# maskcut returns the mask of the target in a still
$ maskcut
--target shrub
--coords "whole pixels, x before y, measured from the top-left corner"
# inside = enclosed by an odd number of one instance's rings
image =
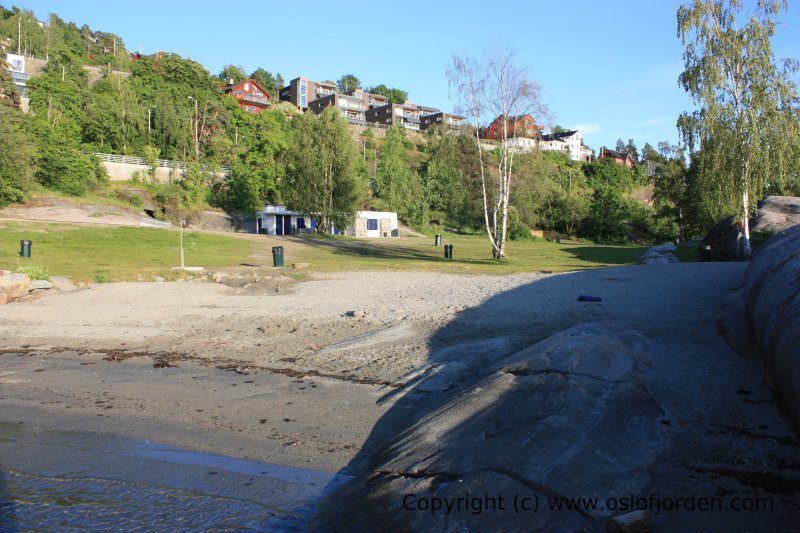
[[[31,280],[39,280],[52,281],[47,271],[44,267],[36,265],[25,265],[17,268],[17,272],[27,274]]]

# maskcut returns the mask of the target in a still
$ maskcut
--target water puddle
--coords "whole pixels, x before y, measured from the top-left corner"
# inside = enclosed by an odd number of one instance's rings
[[[304,531],[315,510],[315,503],[324,494],[347,479],[344,475],[267,464],[255,461],[185,450],[143,440],[96,434],[35,430],[0,423],[0,531],[58,530],[62,531],[111,530],[205,530]]]

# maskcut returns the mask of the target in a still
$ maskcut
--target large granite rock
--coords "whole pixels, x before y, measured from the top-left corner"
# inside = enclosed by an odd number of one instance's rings
[[[546,498],[569,497],[626,497],[637,493],[650,482],[648,468],[669,443],[660,420],[666,415],[639,375],[647,364],[648,342],[641,336],[604,324],[583,324],[555,335],[505,359],[485,372],[487,377],[452,394],[426,416],[385,439],[356,478],[326,498],[313,526],[321,531],[492,531],[501,523],[504,531],[552,531],[602,527],[614,513],[608,510],[550,511]]]
[[[760,247],[759,234],[766,233],[771,233],[783,230],[800,223],[800,197],[768,196],[759,202],[757,214],[749,221],[752,247],[754,255]],[[735,217],[731,216],[717,223],[709,232],[701,243],[701,248],[710,247],[710,260],[719,261],[747,259],[740,244],[739,235],[740,226]]]
[[[746,272],[744,294],[748,319],[752,333],[762,355],[766,379],[775,394],[796,434],[800,436],[800,317],[800,247],[800,224],[779,232],[769,239],[754,258]]]
[[[15,296],[20,296],[28,293],[31,281],[29,275],[22,273],[12,273],[0,276],[0,292]]]
[[[732,215],[717,223],[709,232],[701,242],[700,246],[701,250],[705,249],[709,249],[707,260],[718,261],[740,260],[746,258],[739,240],[739,231],[740,225]]]
[[[751,231],[755,233],[758,232],[777,232],[795,225],[800,224],[800,197],[776,196],[767,196],[758,205],[758,210],[756,216],[751,219]]]

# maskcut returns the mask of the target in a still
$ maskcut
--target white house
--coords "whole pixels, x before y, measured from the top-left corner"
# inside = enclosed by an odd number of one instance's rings
[[[538,146],[543,150],[567,151],[571,160],[588,162],[591,161],[592,151],[583,145],[583,134],[578,130],[573,130],[562,132],[542,135]]]
[[[268,205],[256,213],[256,231],[263,234],[274,235],[288,235],[316,231],[317,223],[315,218],[297,211],[288,210],[284,205]],[[392,237],[398,235],[398,222],[396,212],[357,211],[354,222],[343,231],[337,228],[332,229],[333,234],[343,234],[358,237]]]

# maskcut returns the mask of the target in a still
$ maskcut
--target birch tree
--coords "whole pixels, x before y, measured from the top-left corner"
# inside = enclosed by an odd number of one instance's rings
[[[516,122],[528,114],[541,123],[548,111],[541,101],[541,87],[529,79],[526,70],[517,66],[513,52],[507,49],[497,49],[485,54],[482,60],[455,54],[448,71],[451,93],[455,94],[458,101],[457,108],[471,120],[478,149],[484,223],[494,259],[503,259],[506,255],[505,245],[508,229],[509,200],[514,182],[514,159],[519,131]],[[499,146],[493,151],[496,174],[488,171],[487,165],[491,159],[480,139],[481,123],[499,118],[501,126],[501,136]]]
[[[796,66],[795,61],[785,61],[779,66],[772,52],[771,41],[776,29],[776,17],[786,6],[786,0],[759,0],[751,13],[743,12],[743,0],[696,0],[680,7],[677,14],[678,34],[684,47],[685,69],[678,80],[700,109],[682,114],[678,122],[683,142],[693,151],[698,147],[703,153],[703,160],[711,164],[703,172],[710,175],[712,188],[706,192],[723,198],[731,194],[739,199],[738,214],[741,219],[740,240],[740,255],[747,257],[751,256],[749,217],[752,208],[770,182],[785,179],[785,175],[770,175],[777,167],[775,161],[784,159],[788,139],[796,134],[796,123],[792,116],[797,93],[790,77]]]

